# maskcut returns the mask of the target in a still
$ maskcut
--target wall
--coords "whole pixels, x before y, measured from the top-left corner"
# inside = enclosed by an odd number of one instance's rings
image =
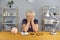
[[[42,6],[56,6],[60,7],[60,0],[34,0],[34,2],[30,4],[26,1],[28,0],[14,0],[15,4],[14,3],[13,7],[17,6],[19,10],[18,14],[19,12],[18,16],[19,18],[18,22],[19,20],[19,26],[18,27],[20,32],[21,30],[21,23],[23,18],[25,18],[25,13],[27,10],[31,10],[30,9],[35,11],[36,15],[36,17],[39,21],[39,28],[41,31],[42,27],[41,23],[42,19],[41,21],[42,17],[42,10],[41,12]],[[2,0],[2,7],[7,7],[7,2],[10,0]]]

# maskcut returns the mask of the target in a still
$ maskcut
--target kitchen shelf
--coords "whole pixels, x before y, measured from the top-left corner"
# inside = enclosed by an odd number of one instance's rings
[[[18,8],[3,8],[2,21],[3,26],[4,30],[8,31],[10,30],[6,29],[12,27],[10,28],[14,27],[17,27],[18,25]]]
[[[58,24],[59,23],[59,10],[58,7],[55,7],[55,6],[53,7],[53,6],[44,6],[42,7],[42,12],[43,14],[42,14],[42,29],[43,31],[51,31],[51,30],[47,30],[48,28],[51,28],[51,29],[56,27],[56,24]],[[54,23],[54,22],[56,22]],[[57,23],[55,24],[55,23]],[[52,25],[50,26],[50,25]],[[58,26],[57,27],[58,27]],[[46,28],[46,29],[45,29]]]

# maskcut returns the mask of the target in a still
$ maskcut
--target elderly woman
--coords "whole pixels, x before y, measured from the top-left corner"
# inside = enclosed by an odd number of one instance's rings
[[[38,20],[33,18],[36,16],[35,15],[34,11],[30,10],[29,9],[26,13],[26,19],[23,19],[22,24],[22,31],[27,32],[37,32],[38,30]]]

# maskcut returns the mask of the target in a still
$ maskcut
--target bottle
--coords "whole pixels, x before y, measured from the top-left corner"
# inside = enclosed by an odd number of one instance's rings
[[[3,15],[4,16],[6,16],[4,12]]]
[[[48,9],[45,16],[50,17],[49,12],[49,11]]]
[[[6,12],[6,16],[8,16],[7,10]]]

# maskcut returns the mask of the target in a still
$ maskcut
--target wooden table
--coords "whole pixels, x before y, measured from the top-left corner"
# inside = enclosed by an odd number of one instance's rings
[[[58,33],[55,35],[51,35],[50,32],[29,32],[29,35],[24,35],[26,36],[22,35],[20,34],[22,33],[19,33],[15,35],[14,35],[9,32],[0,32],[0,40],[60,40],[60,32],[56,32]]]

